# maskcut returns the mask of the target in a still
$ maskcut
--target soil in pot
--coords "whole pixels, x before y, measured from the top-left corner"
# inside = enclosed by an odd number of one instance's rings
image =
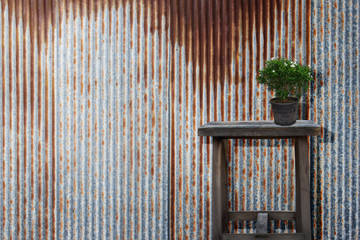
[[[279,125],[291,125],[295,123],[297,119],[298,115],[298,111],[299,99],[290,97],[284,102],[280,102],[278,98],[274,98],[270,100],[274,117],[274,122]]]

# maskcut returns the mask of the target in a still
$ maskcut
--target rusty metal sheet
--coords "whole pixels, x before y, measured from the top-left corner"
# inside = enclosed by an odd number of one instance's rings
[[[166,239],[168,235],[168,123],[169,46],[168,21],[165,1],[65,1],[12,1],[1,1],[0,36],[1,115],[0,142],[1,175],[0,239],[117,239]]]

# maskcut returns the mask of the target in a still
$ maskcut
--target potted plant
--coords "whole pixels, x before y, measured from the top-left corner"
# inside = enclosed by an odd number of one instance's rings
[[[307,91],[310,82],[313,81],[312,71],[308,66],[300,65],[294,61],[283,58],[276,59],[272,59],[266,62],[264,68],[260,70],[257,79],[259,83],[267,85],[269,90],[275,91],[275,97],[270,100],[274,117],[275,123],[281,125],[290,125],[296,122],[298,114],[298,106],[301,95]]]

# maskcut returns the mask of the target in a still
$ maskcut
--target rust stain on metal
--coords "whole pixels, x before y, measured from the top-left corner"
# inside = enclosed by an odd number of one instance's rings
[[[49,78],[51,72],[58,71],[54,66],[58,59],[50,57],[56,47],[55,43],[59,35],[55,35],[54,28],[61,37],[67,30],[66,34],[72,34],[69,29],[64,29],[59,22],[67,26],[79,21],[81,17],[81,29],[84,30],[84,23],[83,18],[88,17],[88,21],[93,16],[100,26],[101,34],[111,34],[116,31],[107,31],[107,27],[113,28],[112,21],[105,22],[114,17],[111,10],[119,11],[120,7],[130,6],[129,20],[140,32],[140,11],[139,4],[133,4],[133,1],[126,2],[110,1],[92,1],[88,2],[80,1],[16,1],[1,1],[1,11],[6,12],[6,20],[3,14],[1,23],[6,23],[8,27],[6,31],[2,27],[2,51],[11,56],[7,64],[2,62],[3,68],[8,70],[6,77],[3,73],[2,89],[9,89],[2,96],[3,105],[8,101],[8,110],[3,110],[2,129],[8,128],[13,133],[10,137],[15,144],[9,147],[10,163],[6,163],[3,159],[2,164],[10,169],[9,176],[11,183],[3,183],[5,191],[13,191],[18,190],[9,201],[11,207],[4,208],[4,212],[10,212],[10,220],[6,217],[1,220],[7,222],[16,221],[17,230],[23,228],[24,232],[18,232],[18,237],[31,236],[35,238],[39,236],[50,237],[51,233],[61,232],[58,236],[63,236],[62,229],[68,227],[68,223],[62,221],[50,223],[50,218],[55,219],[58,214],[55,209],[49,210],[51,200],[53,204],[60,195],[58,208],[62,218],[74,218],[67,211],[71,201],[67,198],[63,205],[63,200],[69,196],[67,192],[60,191],[56,194],[56,182],[74,184],[74,191],[78,191],[76,182],[68,182],[68,178],[71,171],[77,172],[80,166],[77,157],[71,160],[67,157],[60,155],[59,159],[61,166],[57,166],[55,155],[49,149],[55,150],[57,140],[54,126],[57,124],[66,131],[59,134],[62,139],[66,134],[78,135],[79,122],[75,122],[73,131],[69,130],[69,125],[70,118],[64,118],[65,122],[58,121],[53,113],[48,115],[49,111],[54,111],[56,107],[68,107],[55,102],[55,94],[58,90],[53,85],[59,80],[54,77]],[[160,36],[159,45],[164,45],[163,34],[159,29],[164,26],[167,30],[168,19],[163,20],[167,8],[165,2],[152,1],[156,9],[144,13],[151,12],[152,25],[149,34]],[[138,159],[130,159],[130,174],[133,180],[141,182],[141,175],[135,175],[134,163],[139,164],[140,149],[131,149],[130,154]],[[163,156],[158,154],[157,165],[152,166],[151,173],[159,179],[153,186],[165,182],[160,175],[164,173],[153,168],[164,168]],[[154,75],[155,69],[162,78],[165,61],[155,66],[154,57],[152,57],[152,68],[152,75],[154,79],[159,76]],[[149,118],[152,127],[164,127],[160,124],[155,126],[155,121],[162,121],[153,104],[151,108],[153,117]],[[71,80],[67,79],[61,87],[70,88],[77,92],[77,80],[79,72],[75,72],[73,81],[74,85],[70,86]],[[89,55],[80,60],[75,58],[69,62],[78,65],[88,58],[89,62],[94,56]],[[23,166],[23,176],[30,176],[28,183],[23,181],[20,174],[14,174],[16,168],[19,172]],[[127,121],[123,124],[131,130],[136,130],[135,121]],[[24,123],[31,123],[27,131],[21,132],[20,120]],[[81,39],[81,46],[74,44],[76,51],[80,48],[82,53],[88,51],[83,46],[83,39]],[[2,134],[3,144],[3,149],[7,148],[11,143],[6,142],[6,134]],[[95,133],[99,135],[103,127],[96,121]],[[158,142],[154,150],[159,152],[164,150],[162,143]],[[88,84],[88,95],[92,90],[89,84],[81,82],[81,93],[83,94],[84,86]],[[72,105],[78,107],[78,96],[74,96]],[[135,114],[130,103],[130,115],[134,115],[140,121],[140,116]],[[157,79],[159,89],[167,88],[162,82]],[[71,70],[65,70],[65,79],[72,75]],[[73,116],[81,114],[75,109],[70,111]],[[80,147],[75,140],[74,151],[78,151]],[[107,140],[99,139],[100,144],[105,146]],[[64,173],[56,177],[56,168]],[[141,44],[140,37],[136,43],[132,41],[133,46]],[[154,99],[159,97],[160,89],[157,93],[152,95]],[[165,103],[162,99],[158,105],[161,109]],[[95,175],[100,179],[103,174],[96,171]],[[105,198],[104,192],[96,192],[95,198],[101,194]],[[73,39],[76,41],[81,36],[76,33]],[[151,135],[155,139],[162,137],[161,132],[157,136]],[[136,207],[130,205],[130,215]],[[101,12],[103,19],[97,19],[97,15]],[[20,187],[24,189],[24,196],[19,192]],[[24,112],[20,112],[20,104],[23,104]],[[42,229],[43,233],[35,232],[37,228]],[[71,39],[61,39],[62,44]],[[21,210],[26,212],[21,220]],[[21,226],[26,222],[31,223],[26,227]],[[146,38],[151,37],[154,44],[156,37],[150,36]],[[22,53],[17,47],[23,45]],[[68,146],[60,144],[60,148],[67,148]],[[73,96],[69,96],[64,100],[69,101]],[[21,135],[23,139],[23,145],[20,145]],[[95,103],[87,99],[89,105]],[[107,126],[112,130],[112,122]],[[34,203],[42,199],[40,205]],[[90,137],[91,131],[87,131],[87,136]],[[140,136],[138,132],[131,137]],[[72,46],[71,42],[67,42],[67,46]],[[26,157],[20,160],[20,154]],[[29,159],[29,168],[25,167]],[[135,189],[135,186],[130,184],[130,188]],[[131,140],[130,144],[134,145],[135,141]],[[18,213],[14,218],[12,212]],[[16,27],[12,24],[14,18]],[[6,111],[12,113],[6,116]],[[65,154],[70,155],[69,149]],[[100,213],[105,214],[104,208]],[[132,35],[131,31],[125,34]],[[74,57],[68,54],[69,59]],[[138,65],[142,64],[139,58]],[[29,73],[26,67],[29,64]],[[36,216],[31,219],[32,213]],[[27,155],[32,155],[28,160]],[[22,202],[24,207],[19,207]],[[25,34],[29,32],[29,38]],[[78,197],[75,193],[72,197]],[[48,58],[53,60],[47,62]],[[85,109],[82,105],[81,111]],[[53,34],[48,34],[50,30]],[[95,49],[100,46],[95,45]],[[151,50],[153,55],[155,50]],[[141,100],[137,100],[138,105]],[[5,178],[7,174],[3,172]],[[34,223],[34,228],[30,225]],[[29,200],[26,196],[30,196]]]

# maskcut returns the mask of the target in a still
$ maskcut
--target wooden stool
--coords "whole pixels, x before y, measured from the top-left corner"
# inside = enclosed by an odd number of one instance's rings
[[[273,121],[222,122],[210,122],[202,126],[198,130],[199,136],[213,136],[212,201],[212,239],[260,239],[264,238],[269,239],[311,239],[311,220],[310,197],[308,146],[308,136],[313,135],[319,135],[321,130],[320,126],[309,120],[298,120],[295,124],[288,126],[275,125]],[[228,185],[227,180],[227,160],[226,153],[228,150],[228,143],[227,139],[245,139],[264,139],[291,138],[295,140],[295,157],[296,179],[296,211],[258,211],[228,212],[228,206],[227,189]],[[267,228],[268,224],[268,220],[296,220],[296,233],[286,234],[269,234]],[[244,220],[257,220],[255,234],[231,234],[227,233],[228,225],[228,221],[242,221]]]

